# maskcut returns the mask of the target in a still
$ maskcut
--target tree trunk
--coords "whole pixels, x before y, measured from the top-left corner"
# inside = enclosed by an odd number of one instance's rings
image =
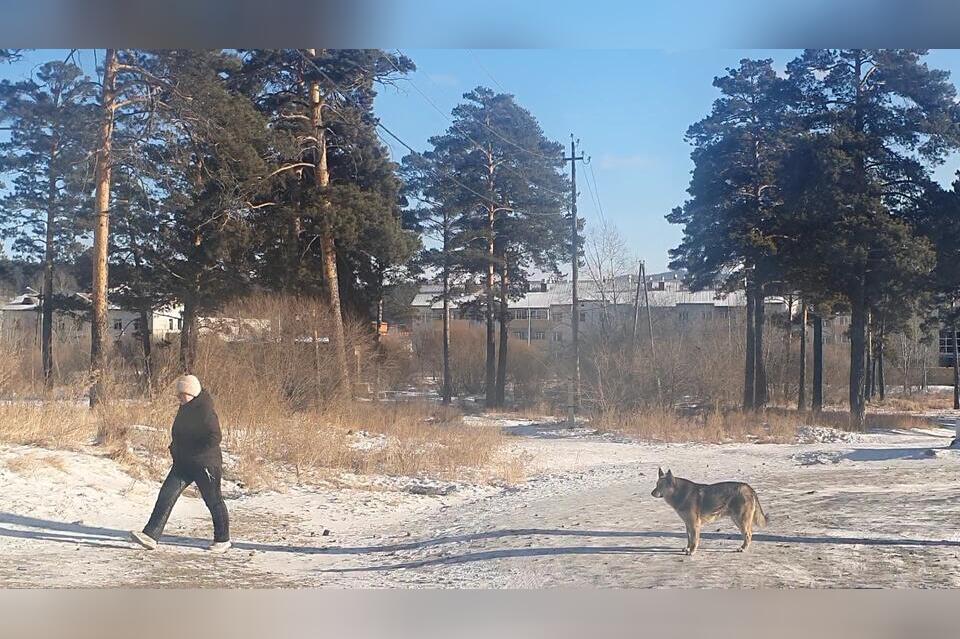
[[[49,390],[52,386],[53,362],[53,321],[54,317],[53,290],[55,243],[54,230],[56,223],[57,178],[54,168],[59,150],[59,136],[55,129],[51,136],[51,152],[49,161],[48,176],[47,211],[45,230],[44,263],[42,292],[41,347],[41,357],[44,385],[45,390]],[[56,102],[59,102],[59,92],[56,97]]]
[[[745,361],[743,400],[743,410],[752,410],[755,405],[755,368],[756,360],[755,337],[755,321],[754,317],[755,309],[753,287],[748,283],[746,290],[746,320]]]
[[[443,307],[442,330],[442,385],[441,396],[443,405],[450,405],[452,396],[452,382],[450,372],[450,239],[451,227],[449,214],[444,208],[443,217],[442,256],[443,260],[442,275],[442,301]]]
[[[450,371],[450,301],[449,272],[445,263],[443,274],[443,297],[442,358],[442,404],[447,405],[451,404],[452,390]]]
[[[152,333],[149,326],[149,318],[151,310],[142,306],[139,310],[139,317],[140,327],[138,333],[139,340],[140,338],[143,361],[143,368],[147,386],[147,394],[152,395],[153,389],[152,342]]]
[[[817,413],[822,412],[823,402],[823,317],[819,314],[814,315],[813,356],[812,401],[812,412]]]
[[[376,374],[374,399],[378,400],[381,392],[382,376],[382,369],[385,359],[384,347],[382,341],[382,329],[384,321],[384,315],[383,311],[384,303],[384,296],[383,292],[384,284],[384,277],[381,272],[378,277],[377,296],[376,331],[375,342]]]
[[[320,346],[320,338],[316,305],[311,309],[312,325],[312,342],[314,354],[314,371],[316,390],[315,404],[318,406],[322,405],[321,393],[324,386],[324,374]]]
[[[496,354],[494,278],[495,269],[494,258],[494,211],[491,206],[488,215],[488,260],[485,284],[486,300],[486,359],[485,382],[486,406],[491,407],[496,406]]]
[[[320,192],[321,203],[320,220],[320,242],[326,293],[332,321],[334,334],[331,340],[336,354],[340,379],[339,390],[349,397],[353,394],[349,363],[347,358],[345,332],[340,298],[337,262],[337,251],[332,222],[332,213],[328,190],[329,182],[325,125],[323,119],[324,98],[321,93],[318,81],[314,80],[310,85],[312,113],[312,122],[316,139],[317,160],[315,166],[315,182]],[[312,56],[316,55],[316,51],[311,49],[307,53]]]
[[[798,411],[802,412],[806,410],[806,381],[807,327],[808,309],[805,299],[802,303],[801,316],[801,323],[799,363],[798,396]]]
[[[871,321],[871,312],[868,310],[866,321],[866,339],[865,368],[865,397],[867,402],[872,401],[875,392],[874,377],[874,366],[875,364],[873,354],[873,333]]]
[[[111,181],[112,141],[114,122],[114,108],[116,93],[115,82],[118,64],[115,49],[107,49],[104,66],[101,106],[101,121],[95,170],[96,192],[96,222],[94,230],[92,287],[91,298],[92,307],[91,326],[91,386],[89,398],[90,407],[94,408],[106,400],[103,378],[106,363],[108,306],[107,301],[108,275],[109,207]]]
[[[881,320],[879,330],[876,355],[877,369],[876,377],[878,394],[881,401],[885,399],[884,355],[885,328],[883,320]]]
[[[792,340],[793,336],[792,319],[792,310],[794,301],[792,292],[788,297],[787,322],[786,348],[785,351],[785,363],[784,370],[788,372],[782,375],[782,394],[785,401],[788,401],[789,395],[789,372],[791,368],[792,360]]]
[[[198,337],[197,332],[198,328],[197,323],[196,305],[192,299],[184,300],[183,316],[182,314],[183,323],[180,340],[180,368],[182,373],[187,374],[194,374],[197,356],[197,345]]]
[[[754,297],[755,308],[754,317],[756,324],[754,339],[755,357],[756,357],[755,374],[754,409],[765,409],[767,402],[767,383],[764,357],[763,338],[765,321],[764,296],[763,285],[759,285]]]
[[[850,428],[857,431],[863,431],[865,426],[865,394],[866,332],[867,310],[861,284],[861,290],[853,299],[851,305],[850,346],[849,402],[850,414]]]
[[[501,275],[500,305],[499,309],[500,315],[498,363],[496,374],[496,395],[495,399],[497,407],[503,407],[505,403],[505,392],[506,374],[508,362],[508,343],[510,318],[508,304],[508,298],[509,278],[507,272],[506,259],[504,258]]]
[[[957,357],[960,350],[957,343],[957,330],[956,325],[951,325],[953,352],[953,406],[954,410],[960,409],[960,358]]]

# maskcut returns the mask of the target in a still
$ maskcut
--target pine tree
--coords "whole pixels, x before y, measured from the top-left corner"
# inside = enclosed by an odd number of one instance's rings
[[[810,213],[812,226],[820,231],[818,239],[804,238],[826,274],[823,290],[843,294],[851,308],[851,355],[849,399],[852,426],[862,430],[865,418],[867,333],[870,312],[892,288],[909,292],[923,290],[917,283],[932,269],[934,258],[930,242],[915,232],[906,214],[929,182],[930,168],[960,144],[956,119],[955,91],[945,72],[931,69],[922,62],[923,50],[809,50],[788,66],[791,79],[811,108],[809,127],[816,133],[815,172],[808,174],[808,184],[823,204]]]
[[[714,84],[723,94],[714,102],[711,114],[688,129],[686,138],[694,147],[692,154],[695,165],[688,190],[690,198],[667,216],[668,221],[684,225],[684,237],[679,247],[671,251],[671,268],[687,270],[690,285],[695,289],[711,288],[717,285],[727,291],[743,288],[746,293],[747,315],[744,408],[759,408],[765,405],[767,392],[763,361],[764,298],[768,287],[780,279],[776,263],[777,241],[775,210],[780,198],[777,178],[782,156],[795,125],[796,92],[786,80],[778,76],[771,60],[753,60],[743,59],[737,69],[728,69],[726,75],[715,79]]]
[[[141,296],[143,304],[156,305],[167,301],[155,292],[165,291],[184,304],[180,356],[182,370],[192,372],[196,357],[198,318],[248,290],[252,280],[255,247],[252,215],[263,193],[269,169],[267,159],[274,145],[265,119],[234,85],[242,68],[238,58],[218,51],[170,51],[139,60],[138,66],[158,81],[155,98],[166,106],[153,115],[155,123],[140,144],[146,167],[153,167],[139,201],[129,212],[144,215],[140,220],[132,219],[125,228],[133,240],[153,236],[156,241],[137,244],[136,253],[127,246],[133,277],[126,282],[133,294]]]
[[[280,228],[270,249],[283,269],[283,276],[272,275],[273,284],[299,293],[320,288],[326,297],[334,322],[333,342],[338,357],[341,392],[352,393],[345,341],[340,289],[347,283],[338,275],[343,258],[340,244],[364,223],[355,214],[356,210],[371,211],[353,201],[360,190],[352,180],[342,180],[341,175],[351,175],[358,155],[347,138],[360,135],[368,146],[376,121],[372,112],[376,82],[387,82],[414,69],[413,63],[405,57],[386,54],[378,50],[287,50],[245,51],[246,92],[255,96],[257,106],[269,119],[274,130],[286,136],[286,144],[278,147],[280,164],[274,171],[279,178],[274,184],[269,215]],[[319,259],[319,268],[312,267],[314,259]]]
[[[94,145],[89,134],[93,127],[94,113],[92,101],[94,86],[76,65],[60,62],[48,62],[38,68],[31,79],[13,83],[5,81],[0,85],[0,117],[10,130],[9,138],[0,144],[0,171],[14,175],[12,189],[0,202],[0,224],[5,238],[14,240],[12,246],[16,255],[43,263],[41,338],[41,359],[45,386],[52,384],[53,359],[53,320],[57,302],[54,286],[54,273],[58,267],[72,262],[81,249],[81,238],[89,229],[88,204],[92,173],[88,150]]]
[[[432,150],[424,153],[410,154],[403,159],[404,190],[409,206],[408,210],[414,219],[414,228],[424,236],[438,242],[439,246],[425,248],[419,259],[425,268],[438,273],[442,289],[438,298],[442,304],[442,327],[441,352],[442,366],[441,399],[444,404],[450,404],[453,393],[450,364],[450,336],[451,304],[454,296],[461,292],[463,285],[470,274],[470,247],[475,235],[467,222],[468,218],[464,213],[469,207],[468,192],[462,189],[455,176],[448,172],[452,161],[440,151]]]
[[[508,352],[509,300],[522,294],[526,286],[528,268],[532,265],[555,271],[564,247],[563,218],[566,182],[563,176],[562,146],[546,138],[535,118],[509,95],[495,93],[487,88],[479,87],[464,95],[464,101],[453,109],[453,123],[445,133],[429,139],[434,151],[444,162],[434,169],[442,175],[456,176],[456,188],[452,200],[465,215],[465,227],[473,232],[471,261],[482,268],[484,283],[483,307],[486,318],[486,401],[488,406],[502,405],[504,401]],[[495,326],[498,318],[500,327],[500,346],[497,350]]]
[[[960,262],[956,258],[957,247],[960,242],[960,174],[958,174],[950,189],[946,190],[935,184],[929,184],[923,200],[914,208],[911,218],[918,230],[933,243],[936,254],[936,264],[931,274],[929,292],[926,308],[932,323],[937,323],[936,328],[950,335],[947,344],[951,351],[953,370],[954,395],[953,399],[954,409],[960,409],[960,362],[956,356],[957,331],[960,326]]]

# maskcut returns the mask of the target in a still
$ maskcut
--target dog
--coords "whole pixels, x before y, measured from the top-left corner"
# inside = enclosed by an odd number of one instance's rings
[[[740,482],[724,482],[707,485],[674,476],[670,470],[665,473],[658,467],[658,481],[651,495],[656,498],[663,498],[677,513],[685,524],[688,542],[683,552],[688,555],[693,555],[699,547],[701,527],[725,515],[730,516],[743,535],[743,543],[738,552],[746,551],[751,542],[754,527],[764,527],[768,521],[755,491],[748,484]]]

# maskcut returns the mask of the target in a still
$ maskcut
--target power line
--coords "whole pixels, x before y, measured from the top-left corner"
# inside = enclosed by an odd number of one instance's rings
[[[481,150],[484,150],[483,146],[470,137],[467,132],[457,125],[455,121],[441,109],[436,104],[412,79],[406,79],[409,83],[426,102],[466,138]],[[548,156],[531,150],[518,144],[502,135],[490,126],[484,122],[480,121],[477,123],[489,131],[496,137],[506,143],[534,157],[551,161],[556,161],[560,158]],[[380,55],[399,72],[402,72],[391,59],[382,53]],[[544,188],[544,190],[556,195],[565,196],[566,194],[561,193]]]
[[[594,210],[600,215],[600,208],[598,204],[598,200],[594,193],[594,190],[590,183],[590,180],[588,176],[586,176],[584,181],[587,187],[588,192],[590,195],[591,201],[594,207]],[[588,164],[588,162],[584,161],[584,164]],[[601,217],[602,220],[602,214]]]
[[[587,163],[589,167],[591,176],[592,176],[596,193],[597,202],[599,207],[600,217],[604,224],[606,224],[606,220],[604,211],[602,206],[602,202],[600,196],[599,186],[593,169],[592,162],[592,157],[591,161]]]
[[[435,172],[434,174],[451,181],[472,194],[491,204],[499,206],[499,203],[485,195],[479,193],[450,175],[445,175]],[[297,48],[298,54],[339,91],[345,94],[341,86],[334,80],[313,60]],[[376,125],[382,129],[395,140],[415,155],[422,155],[391,131],[377,119]],[[410,81],[411,85],[429,101],[440,113],[446,117],[412,81]],[[379,54],[399,72],[403,73],[395,63],[382,53]],[[542,186],[537,187],[552,194],[563,196],[566,195]],[[464,133],[465,137],[482,151],[484,150],[482,146]],[[548,214],[541,214],[527,211],[525,215],[542,215],[546,217],[555,217]],[[509,166],[501,165],[502,168],[509,170]],[[514,175],[520,175],[514,171],[510,170]]]
[[[507,91],[486,68],[479,60],[475,55],[473,51],[468,49],[467,51],[471,58],[477,65],[490,79],[490,80],[500,88],[500,90],[506,93]]]
[[[473,139],[436,105],[412,80],[407,80],[424,99],[470,142],[481,152],[487,151],[484,147]],[[298,49],[299,55],[307,62],[340,92],[344,93],[340,85],[327,74],[311,59]],[[501,136],[494,130],[481,121],[480,124],[489,130],[495,135],[506,142],[537,157],[553,161],[560,159],[534,153]],[[555,196],[566,197],[566,194],[551,189],[541,185],[536,187]],[[404,72],[388,57],[381,52],[379,55],[396,69],[399,74]],[[506,165],[501,164],[500,167],[512,174],[522,178],[523,176]]]
[[[476,196],[492,204],[499,204],[487,196],[479,193],[450,175],[444,175],[433,169],[428,167],[428,169],[434,171],[434,174],[442,178],[447,179]],[[400,138],[384,125],[378,121],[376,125],[382,129],[395,140],[415,155],[420,156],[422,154],[414,149]]]
[[[457,179],[450,174],[445,174],[431,167],[426,168],[435,175],[443,179],[447,179],[474,195],[489,203],[494,204],[499,206],[499,203],[485,195],[478,192]],[[396,141],[413,154],[422,157],[422,153],[415,150],[387,127],[378,121],[376,125],[389,135]],[[560,216],[556,215],[531,211],[525,211],[524,216],[558,217],[562,217],[562,213]],[[378,133],[378,137],[386,143],[386,142]]]

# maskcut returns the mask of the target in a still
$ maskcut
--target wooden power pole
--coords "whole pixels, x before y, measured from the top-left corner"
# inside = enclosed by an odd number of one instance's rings
[[[578,264],[579,260],[579,235],[577,205],[576,162],[585,160],[583,155],[578,156],[576,152],[577,141],[571,133],[571,155],[563,160],[571,162],[571,213],[570,217],[571,225],[571,254],[572,312],[571,317],[572,339],[572,367],[569,402],[569,421],[571,427],[575,425],[576,413],[580,406],[581,394],[579,336]]]
[[[639,303],[641,287],[645,288],[644,273],[644,266],[642,261],[640,261],[638,269],[638,279],[635,292],[635,296],[633,305],[634,309],[634,313],[632,329],[632,337],[633,345],[636,346],[639,318]]]
[[[647,318],[648,338],[649,342],[651,363],[655,374],[657,389],[659,406],[663,406],[663,396],[660,376],[659,365],[656,354],[654,337],[653,332],[652,319],[646,283],[645,264],[641,259],[640,266],[640,278],[643,285],[643,294],[645,311]]]

